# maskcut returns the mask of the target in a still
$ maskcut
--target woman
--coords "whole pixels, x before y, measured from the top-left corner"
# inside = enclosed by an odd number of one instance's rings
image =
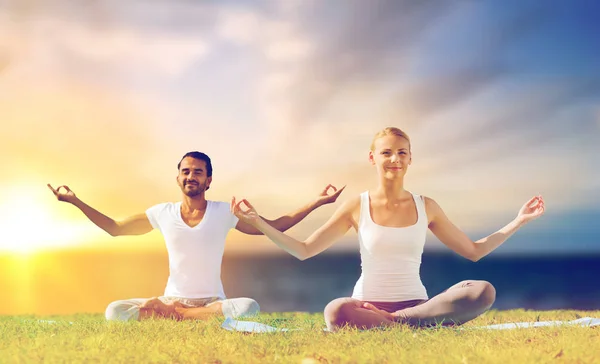
[[[242,220],[253,225],[279,246],[302,261],[315,256],[329,247],[352,227],[358,232],[362,265],[362,273],[354,288],[352,298],[338,298],[326,306],[324,314],[328,328],[333,331],[347,325],[365,329],[403,323],[418,327],[440,324],[447,325],[460,325],[477,317],[490,308],[495,299],[495,288],[487,281],[463,281],[430,299],[421,281],[419,271],[428,227],[439,240],[460,255],[473,261],[477,261],[497,248],[521,227],[544,213],[544,202],[541,196],[534,197],[525,203],[514,220],[493,234],[474,242],[448,219],[438,204],[432,198],[416,195],[404,189],[404,178],[411,163],[411,147],[409,137],[398,128],[389,127],[376,134],[369,151],[369,160],[378,173],[379,183],[375,190],[365,192],[341,205],[329,220],[305,241],[301,242],[273,228],[265,222],[247,200],[237,202],[233,197],[231,205],[232,212]],[[242,202],[247,209],[242,209]]]

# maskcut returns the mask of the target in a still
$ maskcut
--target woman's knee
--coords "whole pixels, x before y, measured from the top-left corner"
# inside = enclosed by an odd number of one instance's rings
[[[335,299],[328,304],[327,305],[324,310],[324,317],[328,328],[331,330],[335,327],[341,326],[347,322],[351,313],[349,312],[353,310],[358,306],[358,301],[351,298],[346,297],[342,298]]]
[[[477,289],[477,300],[481,305],[481,306],[486,308],[486,309],[491,307],[495,301],[496,295],[496,291],[494,286],[490,282],[484,281],[475,281]]]

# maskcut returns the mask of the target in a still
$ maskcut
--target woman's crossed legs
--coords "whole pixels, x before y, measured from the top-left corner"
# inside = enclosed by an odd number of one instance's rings
[[[425,327],[439,324],[446,325],[460,325],[477,317],[489,309],[495,301],[495,288],[487,281],[466,280],[457,284],[428,300],[416,300],[400,302],[370,302],[349,298],[339,298],[329,303],[326,307],[324,313],[326,323],[329,330],[334,331],[344,326],[351,326],[366,329],[401,324],[407,324],[414,327]]]

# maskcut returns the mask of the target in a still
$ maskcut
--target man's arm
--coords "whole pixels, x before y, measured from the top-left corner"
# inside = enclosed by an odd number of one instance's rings
[[[305,260],[318,254],[330,247],[337,241],[354,225],[352,217],[352,212],[356,209],[357,203],[360,203],[360,199],[355,199],[347,201],[338,208],[330,219],[304,241],[300,241],[286,234],[275,229],[261,218],[254,208],[246,199],[242,199],[241,201],[231,207],[232,212],[241,220],[258,228],[271,240],[277,245],[300,260]],[[240,206],[243,202],[249,210],[244,211]]]
[[[61,186],[55,189],[49,184],[48,185],[59,201],[67,202],[79,208],[86,216],[91,221],[100,228],[112,236],[135,235],[141,235],[150,232],[153,228],[148,218],[145,213],[135,215],[120,221],[116,221],[93,208],[82,201],[66,186]],[[66,192],[60,192],[61,188],[65,188]]]
[[[264,221],[279,231],[283,232],[294,226],[304,219],[309,214],[316,209],[324,205],[335,202],[345,188],[345,186],[338,190],[338,189],[331,184],[327,186],[315,200],[292,212],[273,220],[266,219],[261,216]],[[239,220],[236,226],[237,230],[246,234],[253,235],[263,235],[263,232],[252,225],[246,222]],[[328,195],[328,191],[331,187],[334,192],[332,195]],[[236,204],[235,197],[231,200],[234,207]]]

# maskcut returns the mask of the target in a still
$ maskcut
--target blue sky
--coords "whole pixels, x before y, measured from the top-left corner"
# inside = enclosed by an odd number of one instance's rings
[[[58,0],[28,5],[15,1],[0,4],[0,95],[2,126],[2,162],[0,211],[11,212],[20,199],[17,192],[46,187],[45,182],[68,183],[81,197],[114,217],[137,213],[155,203],[180,198],[174,182],[174,165],[188,150],[203,150],[213,157],[216,175],[209,198],[229,200],[232,194],[247,196],[267,216],[279,215],[311,199],[325,184],[349,185],[342,199],[375,186],[375,178],[366,158],[372,136],[383,127],[394,125],[408,132],[413,141],[414,162],[406,180],[409,190],[435,198],[449,216],[475,239],[506,224],[529,197],[542,192],[549,206],[545,217],[522,231],[527,238],[560,236],[551,245],[560,253],[572,246],[600,253],[600,230],[593,224],[600,215],[600,172],[596,169],[600,135],[600,37],[600,27],[594,18],[600,6],[594,1],[331,1],[232,1],[220,2],[160,1],[99,1],[83,4]],[[105,239],[68,206],[57,206],[43,191],[34,200],[47,223],[80,231],[77,242]],[[300,238],[309,234],[333,212],[328,206],[291,231]],[[547,246],[514,242],[501,248],[508,252],[546,252]],[[572,227],[577,225],[577,238],[569,238]],[[233,232],[231,241],[244,239]]]

